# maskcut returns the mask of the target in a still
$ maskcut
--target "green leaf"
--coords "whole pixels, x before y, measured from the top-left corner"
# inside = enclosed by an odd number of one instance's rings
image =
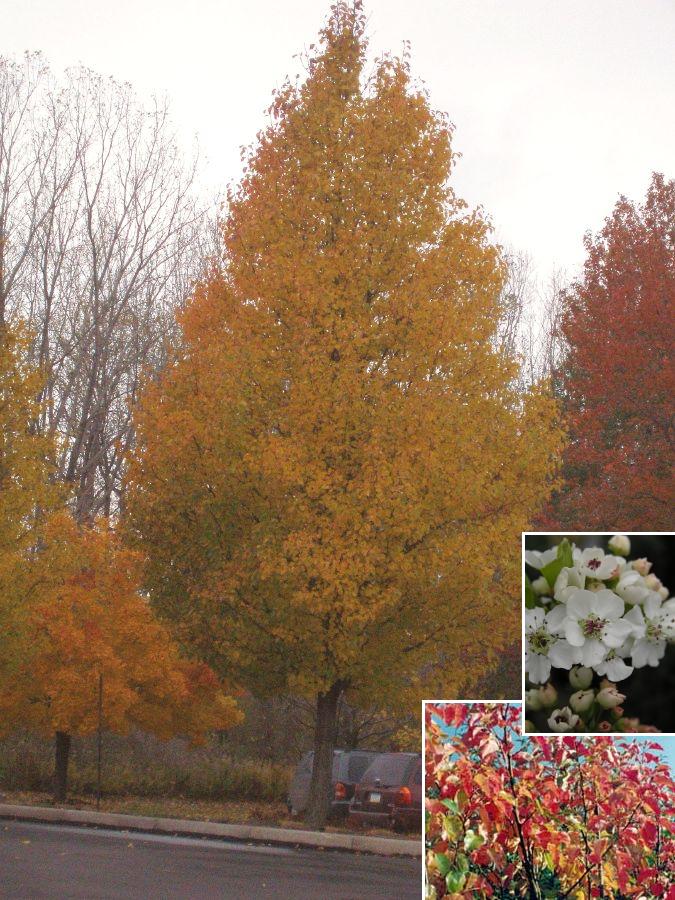
[[[440,853],[436,853],[435,858],[437,866],[442,877],[445,877],[451,870],[451,863],[448,857],[444,854]]]
[[[525,580],[525,604],[527,609],[533,609],[536,605],[536,595],[532,586],[531,580],[526,573]]]
[[[556,580],[562,569],[563,568],[571,568],[573,565],[572,546],[565,537],[558,546],[556,559],[551,562],[542,568],[541,573],[546,579],[551,589],[553,589]]]
[[[451,871],[445,876],[446,886],[450,893],[455,893],[461,891],[466,881],[466,874],[460,871]]]
[[[469,861],[467,857],[463,854],[457,854],[455,862],[458,871],[465,873],[469,871]]]
[[[444,806],[449,809],[452,813],[457,814],[459,813],[459,809],[456,802],[453,800],[447,799],[443,799],[445,800],[441,801]]]
[[[479,848],[486,842],[481,835],[474,832],[473,830],[469,829],[466,833],[464,840],[464,846],[466,851],[470,853]]]
[[[455,840],[462,834],[463,826],[461,819],[456,816],[443,816],[443,827],[450,839]]]

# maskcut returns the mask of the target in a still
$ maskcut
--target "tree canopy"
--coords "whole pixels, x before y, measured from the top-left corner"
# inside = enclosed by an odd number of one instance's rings
[[[457,198],[448,179],[453,161],[450,125],[412,78],[408,59],[385,56],[365,75],[366,41],[360,4],[335,3],[303,83],[286,85],[275,94],[269,125],[246,155],[245,177],[231,193],[222,226],[225,264],[201,283],[180,318],[183,342],[160,378],[148,384],[137,412],[138,446],[129,469],[128,531],[149,556],[147,585],[157,609],[174,622],[178,634],[210,662],[257,692],[290,689],[327,698],[346,690],[361,698],[393,696],[446,646],[471,646],[460,670],[444,672],[448,694],[471,667],[481,672],[494,651],[516,633],[519,572],[514,546],[532,513],[546,498],[560,441],[553,402],[537,387],[521,396],[515,388],[516,363],[494,347],[504,270],[484,217]]]
[[[563,529],[667,530],[671,524],[674,497],[673,484],[672,398],[675,385],[672,350],[675,339],[675,182],[654,173],[644,203],[637,205],[622,196],[599,234],[585,237],[587,257],[582,278],[565,294],[562,330],[566,349],[558,376],[570,437],[563,464],[564,487],[556,496],[546,521]]]

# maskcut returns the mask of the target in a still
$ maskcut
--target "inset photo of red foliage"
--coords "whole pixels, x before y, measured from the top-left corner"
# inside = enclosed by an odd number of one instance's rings
[[[450,898],[613,898],[675,898],[675,783],[672,772],[675,755],[675,738],[613,737],[602,735],[529,736],[521,734],[521,704],[481,702],[425,703],[425,899]]]

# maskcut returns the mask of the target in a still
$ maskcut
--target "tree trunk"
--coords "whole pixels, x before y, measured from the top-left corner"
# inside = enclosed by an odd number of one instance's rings
[[[343,682],[336,682],[326,693],[318,693],[316,701],[316,717],[313,765],[306,816],[306,822],[311,828],[323,830],[330,810],[332,778],[333,759],[337,727],[337,714],[339,701],[344,687]]]
[[[67,782],[69,755],[71,739],[68,733],[57,731],[55,735],[55,766],[54,775],[53,794],[56,801],[65,801],[67,793]]]

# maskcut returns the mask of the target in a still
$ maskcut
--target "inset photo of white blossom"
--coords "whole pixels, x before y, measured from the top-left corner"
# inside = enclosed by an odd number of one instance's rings
[[[670,596],[675,584],[675,533],[643,533],[625,534],[599,533],[523,533],[523,564],[524,730],[531,733],[627,733],[646,732],[675,733],[675,597]]]

